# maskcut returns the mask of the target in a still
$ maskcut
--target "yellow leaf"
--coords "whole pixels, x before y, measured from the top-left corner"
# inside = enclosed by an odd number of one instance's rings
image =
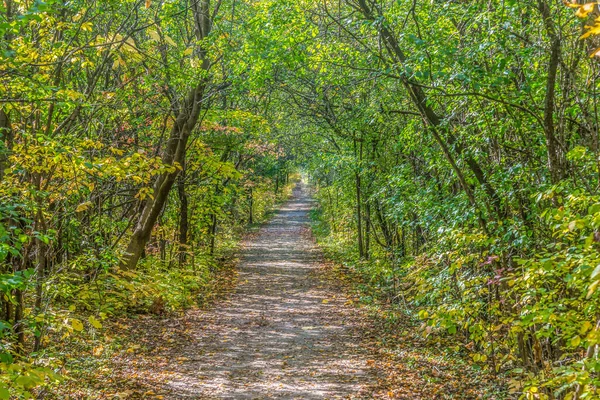
[[[82,24],[81,27],[82,30],[85,31],[91,32],[93,28],[93,24],[90,22],[86,22]]]
[[[187,55],[191,55],[193,52],[193,48],[189,47],[191,48],[187,48],[184,52],[183,54],[187,56]]]
[[[584,334],[593,327],[592,323],[588,321],[585,321],[580,329],[580,333],[583,334]]]
[[[575,15],[579,18],[586,18],[594,9],[595,3],[587,3],[585,4],[580,6],[577,10]]]
[[[92,203],[89,201],[87,201],[78,205],[75,211],[77,212],[81,212],[86,210],[92,206]]]
[[[99,346],[94,348],[93,351],[93,355],[96,356],[100,356],[102,353],[104,349],[102,345]]]
[[[98,329],[102,328],[102,324],[93,316],[91,316],[88,318],[88,322],[95,328]]]
[[[600,24],[597,24],[593,26],[587,26],[584,28],[588,29],[580,38],[580,39],[584,39],[587,38],[592,35],[596,35],[600,34]]]
[[[329,300],[325,299],[324,300],[323,298],[322,303],[325,304],[329,303]]]
[[[177,46],[173,39],[166,35],[165,36],[164,38],[167,43],[172,46],[175,47]]]
[[[600,48],[598,48],[596,49],[590,53],[590,58],[596,57],[600,57]]]
[[[568,2],[567,0],[563,0],[563,2],[567,7],[574,8],[579,8],[580,6],[579,4],[575,3]]]
[[[577,226],[576,223],[576,221],[571,221],[568,226],[569,231],[571,231],[571,232],[575,230]]]
[[[135,41],[134,42],[133,38],[129,37],[125,40],[125,44],[126,43],[133,48],[136,48]]]
[[[72,319],[71,321],[71,325],[74,330],[80,332],[84,329],[83,323],[79,320],[77,319]]]
[[[581,342],[581,338],[578,336],[574,336],[571,340],[571,345],[574,347],[578,347]]]
[[[151,0],[146,0],[145,3],[145,7],[146,9],[150,8],[151,4]]]
[[[150,37],[153,41],[160,42],[160,36],[158,32],[154,30],[148,30],[147,32]]]

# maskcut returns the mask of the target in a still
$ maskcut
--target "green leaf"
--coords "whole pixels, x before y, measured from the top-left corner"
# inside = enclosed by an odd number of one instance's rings
[[[590,214],[595,214],[599,212],[600,212],[600,203],[596,203],[589,207],[588,212]]]

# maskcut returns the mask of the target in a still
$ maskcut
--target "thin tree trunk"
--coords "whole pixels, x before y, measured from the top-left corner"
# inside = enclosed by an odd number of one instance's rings
[[[362,260],[364,257],[363,231],[362,216],[362,209],[361,205],[362,201],[361,190],[361,181],[360,172],[358,166],[355,169],[355,178],[356,200],[357,231],[357,237],[359,256]],[[360,158],[358,158],[358,153],[356,140],[354,140],[354,148],[355,156],[360,162]]]
[[[13,132],[8,113],[2,108],[0,108],[0,182],[2,181],[4,176],[4,172],[7,166],[8,156],[12,148],[13,138]]]
[[[188,247],[188,232],[189,228],[188,213],[189,213],[188,206],[188,197],[185,188],[185,166],[182,165],[183,169],[178,178],[178,195],[180,202],[179,231],[179,265],[182,266],[185,264]]]
[[[251,187],[249,190],[249,195],[248,199],[249,203],[249,221],[248,219],[249,224],[253,224],[254,223],[253,210],[254,206],[253,201],[253,190]]]
[[[561,47],[561,41],[557,34],[548,4],[542,0],[538,0],[538,8],[543,18],[547,33],[551,41],[550,56],[548,63],[548,75],[546,83],[546,95],[544,103],[544,130],[547,150],[548,166],[552,183],[556,184],[564,177],[563,164],[558,141],[556,137],[554,119],[555,97],[555,89],[557,77],[558,67],[560,61]]]
[[[215,249],[216,237],[217,227],[218,221],[216,213],[213,213],[211,216],[210,237],[210,242],[209,253],[212,257],[214,254]]]
[[[365,227],[365,259],[369,261],[370,255],[370,235],[371,233],[370,228],[372,224],[371,222],[370,207],[368,200],[365,204],[365,222],[366,220]]]
[[[38,238],[35,239],[36,249],[36,290],[34,310],[36,315],[42,314],[43,283],[46,272],[47,264],[47,248],[43,241]],[[46,232],[47,230],[46,225],[43,219],[44,217],[41,211],[41,207],[39,207],[36,219],[36,229],[41,232]],[[38,325],[38,331],[34,340],[34,349],[35,353],[41,349],[42,333],[42,328],[44,327]]]

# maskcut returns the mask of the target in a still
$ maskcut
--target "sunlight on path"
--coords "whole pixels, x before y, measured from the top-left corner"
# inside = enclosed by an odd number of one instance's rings
[[[200,312],[192,319],[194,340],[184,348],[185,361],[176,366],[166,388],[171,394],[168,398],[263,399],[273,398],[303,399],[369,398],[365,390],[376,379],[367,372],[366,357],[360,349],[352,310],[343,305],[344,300],[335,298],[335,293],[311,274],[318,264],[319,254],[310,238],[308,214],[312,202],[301,185],[295,189],[293,199],[286,203],[269,223],[262,228],[257,236],[245,244],[239,268],[239,286],[231,297],[208,312]]]

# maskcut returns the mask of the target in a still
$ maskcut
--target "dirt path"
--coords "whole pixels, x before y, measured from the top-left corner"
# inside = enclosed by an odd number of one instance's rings
[[[319,254],[309,236],[308,216],[312,202],[300,185],[294,192],[294,197],[282,207],[272,220],[259,231],[258,235],[245,243],[239,267],[239,285],[229,299],[217,305],[213,310],[195,313],[189,321],[191,342],[179,350],[179,364],[168,366],[171,370],[162,392],[170,393],[164,398],[229,399],[310,399],[369,398],[368,388],[376,380],[369,371],[366,355],[359,345],[356,310],[344,305],[344,299],[316,277],[313,273],[318,264]]]

